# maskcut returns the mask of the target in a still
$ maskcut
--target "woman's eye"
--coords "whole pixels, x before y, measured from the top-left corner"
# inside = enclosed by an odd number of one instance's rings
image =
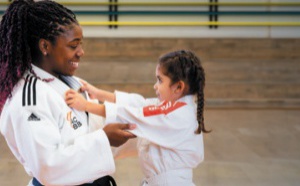
[[[70,46],[72,49],[76,49],[77,47],[77,45],[72,45]]]

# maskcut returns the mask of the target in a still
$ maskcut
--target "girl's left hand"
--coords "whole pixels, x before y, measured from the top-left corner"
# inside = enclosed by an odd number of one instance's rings
[[[80,80],[80,81],[82,84],[82,86],[79,91],[83,92],[86,91],[91,99],[97,99],[97,95],[98,89],[94,86],[83,80]]]
[[[65,94],[65,100],[68,106],[76,109],[81,111],[85,111],[87,106],[87,101],[84,97],[74,90],[72,89],[68,90]]]

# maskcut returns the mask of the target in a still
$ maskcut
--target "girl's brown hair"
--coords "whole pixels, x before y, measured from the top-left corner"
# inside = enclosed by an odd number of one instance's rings
[[[187,94],[197,94],[197,118],[199,126],[196,132],[199,135],[202,131],[205,133],[211,132],[205,129],[204,122],[204,97],[205,75],[204,70],[201,64],[199,59],[193,52],[185,50],[181,50],[168,53],[159,58],[159,66],[163,69],[163,73],[171,79],[172,84],[177,82],[181,80],[187,85],[189,89]]]

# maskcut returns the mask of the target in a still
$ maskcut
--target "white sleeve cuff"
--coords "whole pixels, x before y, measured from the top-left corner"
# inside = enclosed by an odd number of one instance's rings
[[[105,107],[106,116],[105,125],[106,125],[110,123],[115,123],[117,118],[117,105],[113,103],[105,101],[104,103]]]
[[[125,92],[119,91],[116,91],[114,92],[115,94],[116,101],[115,99],[116,104],[121,105],[128,105],[130,103],[129,94]]]

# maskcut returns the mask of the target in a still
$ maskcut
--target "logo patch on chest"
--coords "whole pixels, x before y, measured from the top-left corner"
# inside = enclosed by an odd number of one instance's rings
[[[75,116],[74,116],[71,121],[72,126],[75,130],[82,126],[82,123],[80,121],[79,122]]]
[[[33,113],[28,117],[28,121],[40,121],[40,118],[38,117]]]
[[[71,111],[67,113],[67,119],[69,122],[72,128],[75,130],[82,126],[82,123],[81,122],[77,120],[76,116],[72,117],[72,112]]]
[[[164,114],[166,115],[171,112],[174,111],[179,108],[186,105],[186,103],[184,102],[178,102],[164,101],[161,105],[157,106],[153,105],[148,106],[143,108],[143,112],[145,117],[157,115]]]

